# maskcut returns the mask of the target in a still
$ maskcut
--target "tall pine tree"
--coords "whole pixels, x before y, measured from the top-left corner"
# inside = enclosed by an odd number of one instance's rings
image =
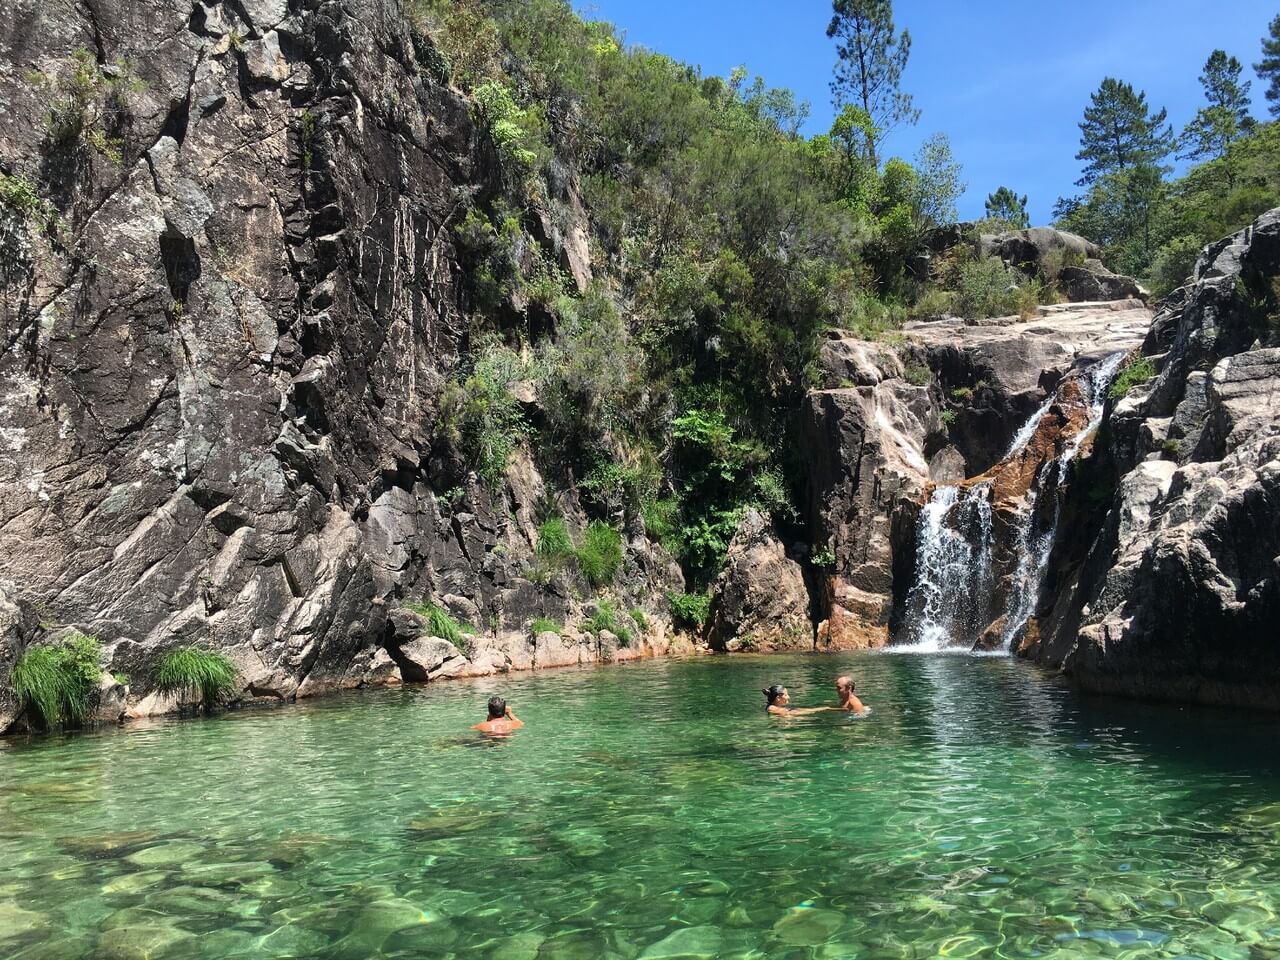
[[[1016,229],[1029,228],[1030,222],[1026,207],[1029,198],[1025,195],[1020,197],[1012,189],[1002,185],[994,192],[989,194],[985,202],[985,211],[988,218],[1008,224]]]
[[[1208,59],[1199,80],[1204,89],[1208,106],[1200,108],[1181,136],[1182,157],[1194,160],[1222,157],[1231,142],[1252,131],[1255,123],[1249,113],[1249,92],[1251,83],[1240,79],[1243,67],[1238,59],[1228,56],[1224,50],[1214,50]]]
[[[1270,104],[1269,111],[1273,117],[1280,117],[1280,14],[1270,21],[1269,35],[1262,40],[1263,59],[1253,66],[1259,78],[1268,83],[1265,95]]]
[[[873,123],[873,134],[867,141],[868,160],[873,166],[878,164],[876,151],[878,139],[902,122],[914,124],[920,116],[909,95],[900,90],[901,74],[909,57],[911,41],[908,31],[895,32],[891,0],[833,0],[833,15],[827,30],[827,36],[836,40],[838,60],[831,86],[834,103],[838,109],[851,103],[861,108]]]
[[[1086,163],[1077,185],[1089,185],[1108,173],[1117,172],[1141,166],[1159,167],[1173,148],[1174,140],[1165,109],[1150,113],[1144,92],[1138,92],[1129,84],[1107,76],[1093,95],[1079,126],[1081,131],[1081,149],[1075,158]]]

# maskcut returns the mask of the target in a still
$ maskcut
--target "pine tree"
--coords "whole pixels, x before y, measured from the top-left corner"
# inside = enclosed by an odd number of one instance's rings
[[[1159,167],[1172,149],[1174,140],[1165,109],[1150,114],[1144,92],[1138,92],[1129,84],[1107,76],[1093,95],[1079,126],[1081,130],[1081,149],[1075,158],[1086,162],[1078,186],[1090,185],[1106,174],[1139,166]]]
[[[1274,117],[1280,117],[1280,14],[1270,21],[1269,36],[1262,38],[1263,59],[1253,67],[1260,79],[1269,84],[1264,94],[1270,103],[1269,112]]]
[[[875,134],[867,140],[868,162],[877,165],[876,149],[879,138],[901,123],[915,124],[920,113],[913,105],[911,96],[900,90],[901,74],[909,57],[911,41],[908,31],[895,34],[891,0],[833,0],[833,15],[827,29],[827,36],[836,40],[838,60],[831,86],[834,104],[838,109],[850,103],[860,107],[871,120]]]
[[[1181,139],[1183,158],[1197,160],[1223,157],[1230,142],[1253,131],[1254,122],[1249,113],[1249,96],[1250,82],[1239,80],[1243,67],[1238,59],[1229,56],[1222,50],[1214,50],[1208,59],[1199,80],[1204,89],[1208,106],[1201,108],[1184,130]]]
[[[990,219],[997,220],[1010,225],[1016,229],[1028,228],[1031,220],[1025,208],[1029,198],[1025,195],[1020,197],[1011,189],[1002,185],[985,200],[986,216]]]

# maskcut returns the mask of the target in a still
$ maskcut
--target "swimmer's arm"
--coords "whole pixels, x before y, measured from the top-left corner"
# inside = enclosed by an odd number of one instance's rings
[[[508,705],[505,715],[506,719],[510,722],[512,729],[519,729],[525,724],[514,714]]]

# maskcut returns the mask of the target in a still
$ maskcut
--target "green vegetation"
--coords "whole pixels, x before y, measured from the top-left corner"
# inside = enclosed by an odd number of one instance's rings
[[[457,622],[444,607],[432,601],[427,600],[419,603],[414,602],[404,603],[405,607],[425,620],[427,629],[430,635],[446,640],[465,652],[469,651],[474,643],[475,627]]]
[[[550,619],[544,617],[540,617],[533,620],[530,625],[530,632],[531,636],[536,637],[541,634],[550,632],[559,635],[562,631],[561,625]]]
[[[647,616],[641,608],[637,607],[633,607],[630,611],[631,618],[642,632],[648,629],[648,625]]]
[[[955,422],[957,415],[955,410],[948,409],[941,412],[941,422],[949,428]]]
[[[1145,357],[1139,357],[1129,362],[1116,378],[1109,390],[1109,397],[1113,400],[1123,399],[1133,387],[1147,382],[1156,376],[1156,372],[1152,359]]]
[[[1270,21],[1268,35],[1262,39],[1262,60],[1253,66],[1259,77],[1268,84],[1265,95],[1270,104],[1268,109],[1271,116],[1280,118],[1280,13]]]
[[[127,125],[130,95],[145,89],[145,85],[136,75],[127,61],[113,63],[109,72],[101,69],[93,53],[84,48],[78,48],[66,63],[51,72],[34,71],[27,76],[28,83],[43,94],[48,105],[45,121],[48,149],[63,159],[75,159],[86,148],[96,152],[114,164],[122,163],[124,143],[120,133]]]
[[[583,623],[584,629],[598,636],[602,631],[607,631],[617,637],[620,646],[629,647],[632,640],[632,635],[630,630],[620,622],[618,612],[613,602],[608,599],[599,599],[596,603],[596,611]]]
[[[905,364],[904,371],[904,379],[913,385],[918,386],[924,386],[929,384],[932,380],[932,372],[926,364],[916,362]]]
[[[1022,229],[1030,226],[1030,219],[1026,209],[1028,198],[1025,194],[1020,197],[1011,189],[1002,185],[987,197],[985,204],[985,212],[988,219],[1007,229]]]
[[[493,343],[478,350],[468,375],[447,383],[441,398],[441,430],[462,449],[481,480],[491,488],[496,488],[504,478],[508,460],[528,430],[519,402],[512,392],[514,385],[523,378],[524,369],[519,356],[508,348]]]
[[[1181,455],[1182,449],[1180,441],[1171,438],[1163,440],[1161,444],[1161,449],[1163,453],[1176,459]]]
[[[160,661],[156,675],[156,688],[165,695],[175,695],[188,700],[198,699],[205,710],[210,711],[235,690],[238,673],[233,663],[223,655],[195,646],[185,646],[169,652]]]
[[[835,552],[826,548],[814,551],[811,557],[811,561],[814,566],[820,568],[833,568],[836,564],[837,560]]]
[[[701,630],[709,615],[711,598],[709,593],[685,593],[669,592],[667,597],[673,620],[678,625]]]
[[[539,525],[536,554],[539,559],[553,569],[562,569],[570,564],[575,556],[574,544],[566,522],[562,517],[557,515],[548,518]]]
[[[961,316],[971,319],[1016,315],[1028,317],[1034,314],[1036,306],[1046,297],[1040,280],[1008,267],[997,257],[981,257],[962,263],[958,269],[958,291],[955,308]]]
[[[952,400],[957,402],[966,403],[972,400],[973,392],[972,388],[962,386],[955,388],[950,391],[950,395]]]
[[[32,726],[42,729],[53,729],[82,724],[89,712],[100,680],[100,645],[96,638],[73,632],[60,643],[28,649],[16,661],[11,672],[10,681],[16,697]]]
[[[604,522],[593,519],[583,533],[582,543],[576,554],[580,571],[588,584],[595,588],[603,587],[613,582],[621,567],[623,555],[621,534]]]

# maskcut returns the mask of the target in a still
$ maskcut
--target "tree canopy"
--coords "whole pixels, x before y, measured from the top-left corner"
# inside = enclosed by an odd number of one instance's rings
[[[1205,93],[1207,105],[1199,109],[1193,119],[1184,130],[1181,139],[1184,158],[1195,160],[1222,156],[1230,142],[1252,131],[1254,123],[1249,111],[1251,82],[1241,81],[1242,65],[1238,59],[1219,49],[1212,52],[1199,79]]]
[[[915,124],[920,113],[913,105],[912,96],[900,90],[901,75],[909,57],[912,39],[906,29],[896,34],[891,0],[833,0],[833,13],[826,35],[836,41],[838,58],[831,86],[834,102],[838,108],[850,103],[860,107],[872,124],[870,135],[866,139],[867,158],[872,165],[878,164],[877,146],[880,138],[901,123]]]
[[[1262,39],[1262,60],[1253,66],[1259,77],[1268,84],[1265,95],[1270,104],[1269,111],[1273,117],[1280,117],[1280,13],[1270,21],[1268,35]]]
[[[1174,140],[1165,108],[1151,114],[1144,92],[1137,91],[1128,83],[1107,76],[1092,95],[1081,122],[1081,148],[1075,157],[1085,163],[1078,185],[1087,187],[1108,174],[1135,167],[1161,165],[1173,148]]]
[[[985,204],[985,214],[990,219],[999,221],[1018,229],[1030,227],[1030,219],[1026,209],[1028,198],[1025,194],[1020,197],[1010,188],[1002,185],[987,197]]]

